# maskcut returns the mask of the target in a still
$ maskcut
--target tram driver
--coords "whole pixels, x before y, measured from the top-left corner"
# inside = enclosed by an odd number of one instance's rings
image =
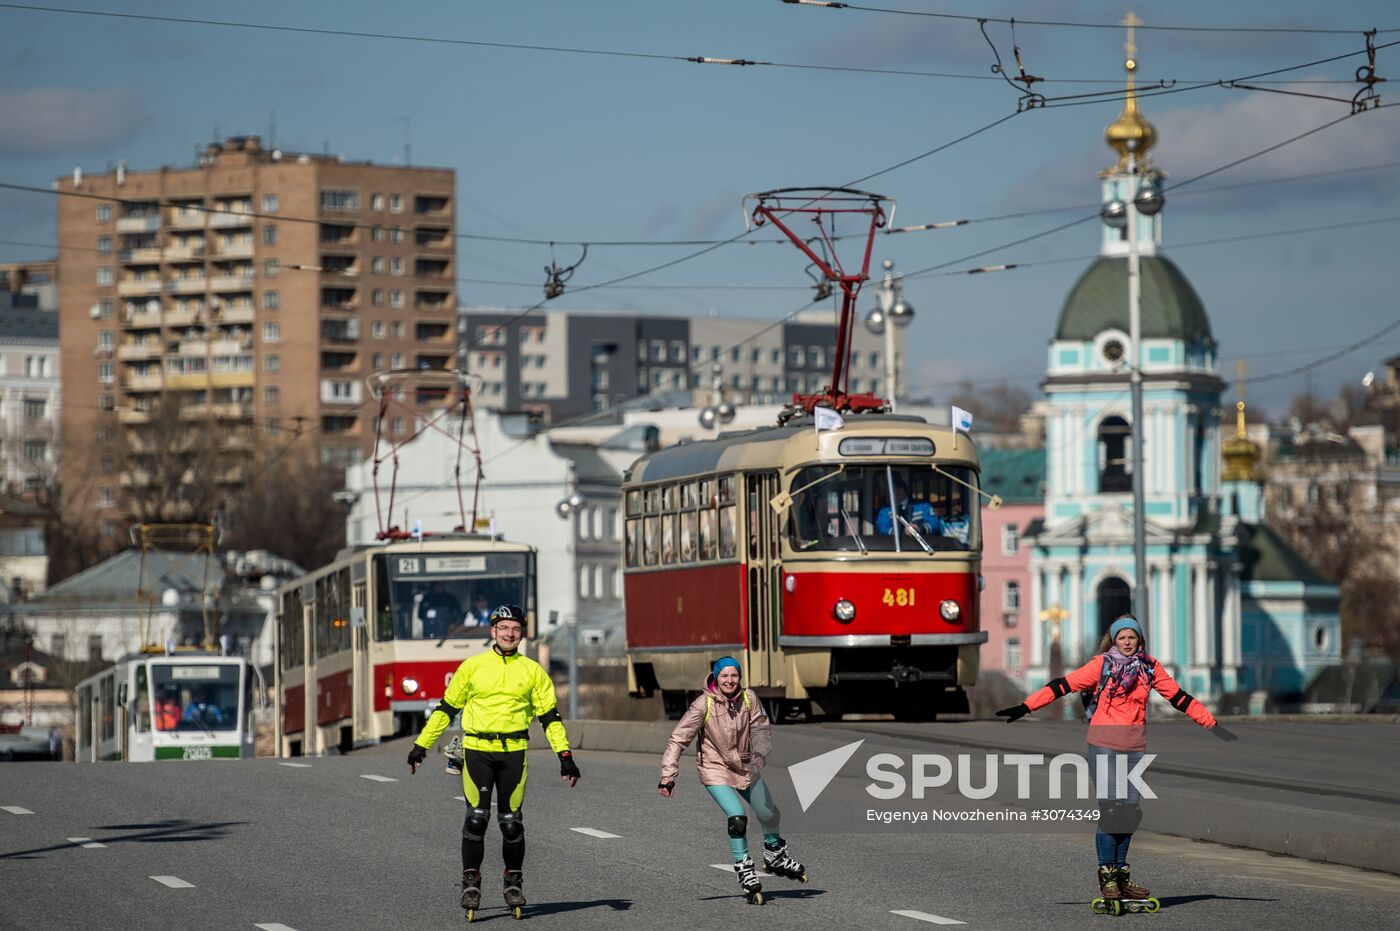
[[[888,506],[881,508],[876,517],[876,529],[879,534],[890,535],[894,532],[895,516],[899,517],[899,523],[904,535],[912,536],[916,530],[921,536],[940,535],[944,532],[943,522],[927,501],[910,502],[906,485],[901,478],[896,477],[893,482],[894,486],[895,503],[893,510]]]
[[[444,581],[436,580],[431,583],[428,591],[422,595],[418,605],[417,614],[422,627],[422,637],[427,638],[436,638],[445,636],[451,628],[458,624],[462,616],[462,608],[456,597],[449,592]]]

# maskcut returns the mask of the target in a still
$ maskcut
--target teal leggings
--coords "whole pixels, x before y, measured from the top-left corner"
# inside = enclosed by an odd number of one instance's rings
[[[775,846],[780,839],[779,830],[779,812],[763,779],[759,777],[746,789],[738,789],[725,785],[707,785],[706,789],[723,811],[727,819],[744,815],[743,800],[749,803],[763,828],[765,841]],[[740,862],[750,855],[746,837],[730,837],[729,841],[734,862]]]

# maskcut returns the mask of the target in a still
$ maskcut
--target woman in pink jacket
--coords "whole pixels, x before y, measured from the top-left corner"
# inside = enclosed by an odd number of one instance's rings
[[[749,851],[743,801],[751,806],[764,830],[764,862],[768,872],[807,882],[804,866],[788,854],[786,843],[779,833],[779,812],[760,773],[771,747],[771,726],[763,706],[753,691],[741,687],[740,663],[726,655],[715,662],[703,693],[693,702],[671,734],[662,760],[659,793],[666,798],[673,796],[680,756],[699,734],[700,740],[695,759],[701,782],[725,814],[735,872],[749,903],[763,904],[762,892]]]
[[[1132,615],[1122,615],[1111,625],[1096,654],[1081,667],[1039,689],[1019,705],[995,712],[1012,722],[1073,692],[1085,694],[1090,772],[1094,774],[1101,815],[1095,837],[1101,898],[1093,902],[1095,910],[1118,914],[1126,903],[1131,910],[1155,911],[1159,904],[1148,889],[1132,882],[1127,855],[1132,836],[1142,819],[1137,786],[1123,776],[1137,768],[1145,753],[1146,710],[1150,693],[1154,690],[1193,721],[1225,741],[1236,737],[1217,722],[1208,709],[1178,685],[1162,664],[1147,653],[1140,624]]]

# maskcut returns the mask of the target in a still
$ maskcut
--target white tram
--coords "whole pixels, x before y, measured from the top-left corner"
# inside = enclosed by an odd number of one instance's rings
[[[264,692],[261,674],[246,658],[194,651],[170,653],[142,653],[125,656],[109,668],[80,682],[76,688],[75,759],[79,762],[225,759],[254,757],[253,712],[262,705]]]

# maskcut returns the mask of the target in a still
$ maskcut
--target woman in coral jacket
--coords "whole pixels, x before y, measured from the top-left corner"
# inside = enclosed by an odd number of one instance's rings
[[[1086,714],[1090,770],[1094,774],[1101,813],[1096,840],[1099,885],[1103,899],[1148,899],[1151,891],[1131,882],[1127,854],[1133,833],[1141,821],[1140,796],[1133,782],[1122,777],[1136,767],[1144,756],[1146,709],[1150,692],[1156,689],[1172,706],[1225,741],[1236,737],[1216,722],[1210,711],[1177,684],[1162,665],[1146,652],[1140,624],[1132,615],[1123,615],[1112,624],[1092,659],[1066,676],[1053,680],[1017,706],[995,712],[1010,723],[1072,692],[1087,693]]]
[[[806,882],[806,869],[787,852],[787,843],[779,833],[779,811],[760,772],[771,749],[771,725],[763,707],[753,690],[742,688],[739,662],[728,656],[715,661],[702,694],[693,702],[672,733],[663,756],[658,792],[665,798],[673,797],[682,753],[699,736],[696,763],[701,782],[724,813],[735,872],[749,902],[763,905],[762,888],[756,875],[747,842],[748,819],[744,812],[744,801],[755,811],[764,833],[764,864],[768,872]]]

